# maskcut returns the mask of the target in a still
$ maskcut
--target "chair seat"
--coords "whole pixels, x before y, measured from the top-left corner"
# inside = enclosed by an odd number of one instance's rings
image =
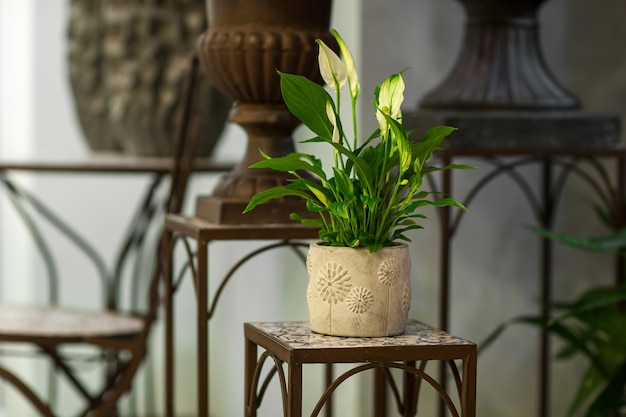
[[[60,339],[64,341],[82,340],[90,338],[133,336],[141,332],[144,326],[144,321],[140,318],[109,312],[62,308],[50,306],[42,306],[0,305],[0,340],[15,340],[24,341],[24,338],[32,338],[32,340],[53,339]]]

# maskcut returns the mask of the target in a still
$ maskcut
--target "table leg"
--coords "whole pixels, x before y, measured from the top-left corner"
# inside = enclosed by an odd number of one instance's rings
[[[173,250],[170,246],[171,239],[165,239],[164,249],[165,248],[163,269],[164,291],[164,326],[165,348],[165,417],[174,417],[174,352],[173,315],[173,294],[172,271],[172,262]]]
[[[374,396],[373,413],[374,417],[386,417],[387,399],[387,385],[385,372],[385,368],[374,368]]]
[[[475,352],[465,358],[463,362],[463,370],[462,383],[463,385],[461,403],[462,411],[462,417],[476,417],[476,389],[477,367],[477,356]]]
[[[257,417],[257,388],[254,383],[254,375],[258,361],[257,345],[246,337],[245,344],[245,377],[244,400],[244,413],[245,417]]]
[[[325,390],[333,383],[334,379],[334,372],[333,368],[334,368],[332,363],[326,363],[325,366]],[[332,401],[333,397],[332,395],[328,397],[325,406],[325,417],[332,417],[333,411],[333,406]]]
[[[195,281],[197,301],[197,338],[198,388],[198,417],[208,417],[209,399],[209,384],[208,377],[209,373],[208,352],[208,325],[207,321],[208,301],[207,265],[208,259],[208,244],[202,241],[198,243],[197,254],[197,276]]]
[[[407,372],[403,372],[403,417],[414,417],[417,413],[417,394],[415,389],[417,382],[416,376],[414,374]],[[406,365],[416,369],[416,361],[406,361],[405,364]]]
[[[288,363],[288,385],[287,390],[288,404],[287,417],[302,417],[302,364],[296,362],[296,363]]]

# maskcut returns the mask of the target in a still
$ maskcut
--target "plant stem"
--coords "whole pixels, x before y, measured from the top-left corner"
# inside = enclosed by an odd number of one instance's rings
[[[357,150],[358,145],[357,124],[356,101],[357,97],[352,97],[351,95],[352,112],[353,128],[353,151]]]

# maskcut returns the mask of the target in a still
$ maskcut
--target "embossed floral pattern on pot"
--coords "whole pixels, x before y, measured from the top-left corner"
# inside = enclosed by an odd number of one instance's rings
[[[378,277],[381,283],[387,286],[392,286],[398,281],[400,273],[400,268],[398,260],[393,258],[383,260],[378,269]]]
[[[354,287],[351,291],[347,298],[346,302],[348,307],[352,312],[360,314],[366,312],[370,309],[374,302],[374,297],[371,291],[364,287]]]
[[[329,263],[323,271],[322,269],[320,276],[317,281],[317,289],[321,295],[323,300],[336,304],[340,301],[343,301],[352,284],[350,283],[351,278],[347,270],[340,265],[333,263]]]

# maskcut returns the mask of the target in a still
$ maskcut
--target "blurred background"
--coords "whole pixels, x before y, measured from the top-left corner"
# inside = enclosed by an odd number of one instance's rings
[[[0,0],[0,160],[78,160],[92,155],[79,124],[68,73],[69,0]],[[469,208],[453,244],[451,311],[451,333],[479,342],[505,318],[538,310],[539,238],[524,227],[536,221],[511,181],[505,178],[494,182]],[[453,0],[340,0],[333,4],[332,26],[340,32],[354,53],[362,82],[362,131],[375,125],[370,105],[374,85],[392,73],[406,68],[406,108],[417,108],[418,101],[442,80],[453,65],[460,47],[465,16],[461,5]],[[626,114],[626,55],[624,51],[626,8],[621,0],[550,0],[540,11],[541,39],[547,64],[559,80],[581,98],[585,110]],[[307,275],[297,259],[289,254],[273,253],[243,268],[228,288],[211,326],[211,416],[242,414],[243,382],[243,321],[306,320],[305,291]],[[108,260],[114,256],[124,228],[148,179],[141,176],[37,174],[18,174],[17,179],[85,234]],[[510,417],[534,414],[537,406],[538,332],[521,327],[507,333],[478,360],[478,415],[485,417]],[[0,198],[0,301],[36,301],[45,299],[39,280],[42,270],[36,250],[9,204]],[[412,234],[413,285],[412,318],[436,325],[438,319],[439,231],[434,212],[425,230]],[[555,251],[555,299],[569,299],[582,291],[591,283],[611,283],[612,257],[559,248]],[[177,297],[177,408],[181,416],[192,415],[195,405],[194,323],[189,282]],[[598,235],[605,231],[591,212],[592,193],[584,183],[568,182],[556,221],[556,228],[583,235]],[[162,407],[162,329],[158,325],[153,338],[151,370],[138,378],[139,415],[158,415]],[[73,248],[60,239],[53,247],[69,283],[68,303],[91,306],[91,286],[85,279],[91,268]],[[564,415],[574,394],[581,368],[577,360],[554,364],[551,415]],[[340,416],[364,416],[369,406],[369,380],[364,377],[338,391],[336,405]],[[220,277],[242,254],[257,246],[258,242],[224,242],[211,247],[210,277]],[[242,155],[246,141],[241,127],[227,123],[214,151],[215,158],[231,162]],[[5,417],[34,415],[13,390],[0,385],[0,415]],[[196,195],[210,193],[217,176],[201,174],[192,178],[186,212],[191,215]],[[480,176],[480,170],[455,173],[455,197],[461,200],[468,187]],[[41,365],[25,362],[21,366],[37,384],[46,384]],[[280,413],[279,393],[267,394],[266,414]],[[435,406],[430,394],[421,411],[427,415]],[[320,372],[305,373],[306,383],[315,385]],[[73,398],[62,396],[60,405],[72,411]],[[531,167],[526,174],[531,181],[539,176]],[[312,392],[306,399],[309,408],[316,395]]]

